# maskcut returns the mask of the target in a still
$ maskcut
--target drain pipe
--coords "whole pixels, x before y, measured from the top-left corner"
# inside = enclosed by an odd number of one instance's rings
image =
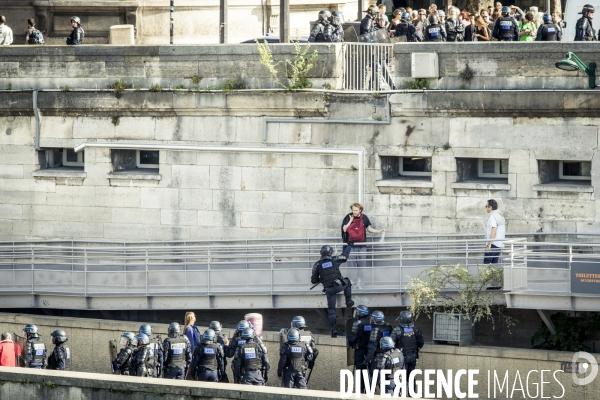
[[[364,149],[346,149],[324,148],[303,148],[281,147],[253,147],[219,146],[188,145],[168,144],[128,143],[118,142],[85,142],[75,146],[74,150],[76,153],[88,148],[103,148],[114,149],[137,150],[154,150],[197,151],[223,152],[270,153],[285,154],[310,154],[333,155],[354,155],[358,157],[358,169],[359,173],[358,182],[358,202],[364,204],[364,184],[365,176]]]
[[[265,117],[263,124],[263,141],[266,141],[268,137],[268,123],[295,123],[304,124],[308,123],[313,124],[339,124],[362,125],[391,125],[391,116],[390,93],[386,97],[387,104],[386,109],[386,119],[381,121],[374,120],[372,119],[364,120],[318,119],[288,118],[277,118]]]
[[[33,92],[33,109],[35,117],[36,123],[36,132],[35,149],[39,151],[41,149],[40,146],[40,136],[41,126],[40,115],[38,105],[38,93],[39,89],[34,89]]]

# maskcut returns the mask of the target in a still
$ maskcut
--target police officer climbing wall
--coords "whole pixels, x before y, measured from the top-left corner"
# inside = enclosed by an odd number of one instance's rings
[[[164,378],[173,379],[184,379],[186,372],[191,361],[192,353],[191,344],[187,336],[181,334],[181,330],[180,325],[176,322],[172,322],[168,328],[168,336],[164,341],[163,345],[165,357],[164,364]]]
[[[48,358],[48,364],[47,368],[54,370],[70,370],[71,366],[71,355],[70,348],[65,345],[68,340],[66,333],[62,330],[56,330],[51,333],[52,342],[55,346],[54,350]]]

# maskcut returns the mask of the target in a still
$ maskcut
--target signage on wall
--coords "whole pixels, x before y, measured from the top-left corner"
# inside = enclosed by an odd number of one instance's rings
[[[600,263],[587,261],[581,262],[571,262],[571,292],[579,294],[591,294],[600,296]]]

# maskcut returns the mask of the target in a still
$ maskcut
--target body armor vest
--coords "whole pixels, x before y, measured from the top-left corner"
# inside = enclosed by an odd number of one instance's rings
[[[376,29],[375,28],[373,21],[369,16],[365,16],[361,21],[360,28],[360,35],[361,35],[372,32]]]
[[[514,26],[513,28],[514,20],[510,17],[503,17],[498,20],[500,25],[499,30],[500,34],[499,35],[501,39],[508,40],[513,38],[514,34]]]
[[[240,356],[243,360],[243,366],[246,371],[257,371],[261,369],[262,363],[259,352],[259,347],[257,343],[251,342],[253,343],[246,343],[240,346]]]
[[[70,348],[68,347],[60,346],[59,351],[61,351],[64,362],[64,369],[66,370],[70,370],[71,366],[71,355]]]
[[[305,345],[301,342],[295,342],[292,344],[288,344],[286,351],[287,359],[287,363],[286,367],[290,370],[294,372],[304,372],[306,369],[305,357],[306,353],[306,349]]]
[[[539,28],[542,29],[542,40],[547,41],[556,41],[557,39],[558,28],[552,23],[548,24],[544,24]]]
[[[155,376],[157,368],[159,368],[158,352],[160,348],[157,340],[152,340],[145,348],[148,353],[148,359],[147,364],[149,369],[154,370],[149,372],[151,376]]]
[[[389,360],[390,367],[391,371],[391,375],[393,375],[395,371],[402,367],[402,361],[403,357],[398,349],[394,349],[390,351],[378,352],[375,357],[375,363],[377,369],[381,370],[386,368],[387,361]]]
[[[406,36],[408,42],[409,33],[410,33],[408,25],[408,22],[404,21],[402,21],[397,27],[396,29],[395,36]]]
[[[313,340],[312,336],[312,332],[309,330],[299,329],[300,337],[300,341],[305,343],[310,346]]]
[[[337,266],[335,262],[331,259],[325,259],[319,261],[319,269],[320,269],[319,273],[321,277],[324,288],[330,287],[334,285],[335,280],[339,278],[339,271]]]
[[[592,25],[592,21],[587,17],[583,16],[577,21],[576,25],[576,29],[578,30],[583,28],[584,32],[582,40],[587,41],[592,41],[596,40],[596,34],[594,29]],[[580,40],[578,39],[576,38],[576,40]]]
[[[27,341],[28,350],[31,356],[31,360],[28,367],[41,367],[43,364],[46,357],[46,348],[44,343],[41,339],[37,338],[32,338]]]
[[[412,363],[412,362],[416,361],[417,351],[418,348],[414,328],[408,327],[404,327],[402,337],[402,349],[406,362]]]
[[[441,32],[441,27],[437,24],[433,25],[431,25],[426,28],[428,33],[428,41],[439,42],[443,40],[443,38]]]
[[[125,375],[129,374],[129,370],[131,365],[132,356],[136,349],[133,345],[127,345],[126,347],[122,348],[117,356],[116,361],[120,366],[119,369],[122,375]]]
[[[149,357],[150,357],[150,344],[146,346],[138,349],[133,358],[132,365],[132,374],[142,377],[153,376],[151,369]]]
[[[169,366],[181,367],[182,368],[186,366],[186,356],[187,344],[184,337],[180,336],[177,338],[168,338],[170,345],[168,358],[169,360]]]
[[[377,347],[378,349],[380,345],[380,341],[382,337],[389,337],[391,334],[393,328],[392,328],[389,324],[385,323],[381,325],[375,325],[374,328],[377,329],[377,337],[376,339]]]
[[[202,368],[209,369],[215,372],[218,368],[217,357],[217,353],[219,349],[220,345],[211,341],[206,343],[202,343],[201,346],[200,360],[198,364],[198,368]]]
[[[357,332],[358,336],[358,343],[359,347],[367,347],[370,339],[371,332],[373,327],[371,324],[370,317],[366,316],[358,320],[362,323],[359,326],[359,332]]]

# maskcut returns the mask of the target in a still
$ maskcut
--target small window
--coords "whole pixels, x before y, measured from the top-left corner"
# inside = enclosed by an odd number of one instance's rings
[[[478,173],[479,177],[484,178],[508,178],[508,159],[478,159]]]
[[[159,151],[148,151],[140,150],[136,152],[136,163],[138,168],[142,168],[159,169]]]
[[[399,165],[399,174],[402,176],[431,176],[431,158],[427,157],[401,157]]]
[[[64,148],[62,152],[62,163],[64,166],[83,167],[84,165],[84,152],[82,151],[75,153],[74,149]]]
[[[559,161],[559,179],[578,180],[591,180],[591,161]]]

